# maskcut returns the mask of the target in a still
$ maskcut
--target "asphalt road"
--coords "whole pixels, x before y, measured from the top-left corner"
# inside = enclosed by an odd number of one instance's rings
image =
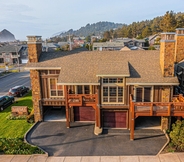
[[[36,125],[27,135],[27,141],[31,144],[36,145],[40,147],[46,151],[51,156],[122,156],[129,155],[127,156],[140,155],[156,155],[161,149],[167,141],[166,137],[161,130],[135,130],[135,140],[130,142],[129,130],[117,130],[119,129],[113,130],[107,130],[103,132],[103,134],[98,136],[94,135],[94,123],[85,123],[77,122],[71,123],[71,128],[66,128],[66,122],[41,122]]]
[[[0,96],[3,95],[7,95],[10,88],[18,85],[22,85],[30,87],[30,76],[29,71],[26,71],[22,72],[14,73],[5,77],[1,78],[0,79]]]

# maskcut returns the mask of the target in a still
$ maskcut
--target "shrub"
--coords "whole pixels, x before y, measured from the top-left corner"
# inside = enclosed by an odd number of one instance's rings
[[[27,118],[26,115],[20,116],[15,116],[11,114],[10,115],[6,117],[6,119],[11,120],[25,120]]]
[[[147,49],[150,50],[156,50],[154,46],[151,46]]]
[[[172,130],[169,135],[170,135],[171,141],[170,146],[172,146],[175,152],[176,151],[184,151],[184,120],[180,121],[181,120],[177,120],[173,125],[172,123]]]
[[[11,139],[5,138],[0,138],[0,152],[6,154],[44,154],[44,152],[37,147],[32,146],[26,143],[25,144],[23,138],[15,138]]]

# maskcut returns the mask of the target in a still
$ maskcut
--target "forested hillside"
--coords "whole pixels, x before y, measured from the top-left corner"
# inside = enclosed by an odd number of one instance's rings
[[[71,29],[66,32],[63,32],[57,36],[65,36],[71,34],[69,35],[81,36],[96,35],[103,34],[103,32],[108,30],[120,28],[124,25],[123,24],[110,22],[96,22],[98,23],[88,24],[86,26],[79,28],[81,29],[75,30]]]
[[[133,23],[129,25],[125,25],[121,28],[116,30],[112,30],[104,32],[104,39],[108,39],[121,37],[138,38],[144,38],[157,33],[164,32],[174,32],[176,28],[184,28],[184,13],[175,13],[172,11],[167,11],[164,16],[158,16],[151,20],[147,20],[139,22],[133,22]]]

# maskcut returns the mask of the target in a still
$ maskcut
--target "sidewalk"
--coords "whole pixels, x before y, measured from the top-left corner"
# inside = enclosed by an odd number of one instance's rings
[[[82,156],[77,156],[69,157],[71,156],[63,157],[55,157],[51,156],[49,157],[45,155],[0,155],[0,162],[184,162],[184,153],[169,153],[165,154],[161,154],[157,156],[86,156],[80,157]]]

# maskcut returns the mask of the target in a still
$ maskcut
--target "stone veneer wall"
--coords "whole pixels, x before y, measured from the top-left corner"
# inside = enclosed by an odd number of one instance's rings
[[[29,62],[38,62],[40,55],[42,51],[42,47],[41,44],[28,44],[28,52],[29,56],[28,54],[29,58]]]
[[[41,99],[41,89],[40,82],[39,71],[37,70],[30,70],[31,85],[32,89],[32,98],[33,102],[34,114],[35,122],[40,121],[44,120],[43,119],[43,109],[40,101]]]
[[[162,102],[170,102],[170,98],[171,94],[170,95],[171,91],[171,88],[169,86],[165,86],[164,88],[163,86],[162,95]],[[162,115],[161,120],[161,130],[166,130],[170,128],[170,125],[171,117],[163,117]]]
[[[184,35],[176,35],[175,40],[176,40],[175,45],[175,56],[176,54],[175,62],[179,62],[184,59]]]
[[[169,77],[174,76],[174,67],[175,51],[175,41],[168,42],[166,41],[162,41],[160,47],[160,62],[162,73],[164,77]]]

